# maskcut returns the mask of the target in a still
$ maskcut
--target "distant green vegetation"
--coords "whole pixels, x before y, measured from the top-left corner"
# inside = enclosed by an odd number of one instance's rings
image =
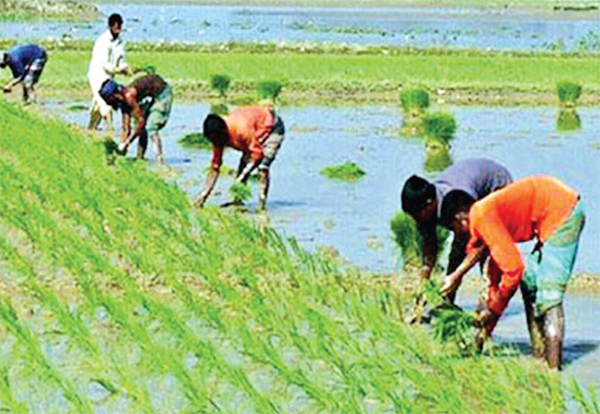
[[[576,79],[587,91],[581,103],[600,102],[600,59],[596,56],[495,53],[491,52],[396,49],[379,47],[358,49],[329,46],[293,46],[228,44],[222,51],[218,45],[211,46],[174,44],[158,45],[128,43],[130,63],[136,65],[152,62],[163,76],[173,84],[178,97],[210,96],[210,75],[217,73],[226,73],[236,80],[228,93],[247,95],[253,91],[257,82],[273,79],[286,79],[280,98],[282,103],[304,101],[312,99],[347,102],[364,98],[392,102],[397,100],[397,89],[400,84],[417,84],[431,91],[441,91],[439,97],[447,100],[457,96],[468,97],[470,93],[479,93],[483,98],[495,103],[514,100],[513,93],[531,94],[533,103],[553,103],[557,82],[566,78]],[[62,46],[49,42],[52,56],[40,81],[46,95],[51,94],[63,97],[67,94],[76,97],[83,93],[88,94],[86,75],[91,43],[65,42]],[[467,103],[478,103],[461,97]],[[10,43],[2,43],[0,47],[8,47]],[[439,99],[432,93],[431,100]]]
[[[218,92],[220,97],[225,98],[231,83],[231,77],[227,75],[219,74],[214,74],[210,76],[210,85],[212,89]]]
[[[328,178],[341,180],[348,181],[355,181],[367,174],[367,173],[354,162],[347,162],[341,165],[325,167],[325,168],[321,170],[321,174]]]
[[[210,150],[212,149],[212,143],[201,133],[189,133],[182,137],[179,141],[184,147],[190,147],[199,149]]]
[[[294,239],[284,239],[270,228],[236,214],[227,214],[210,207],[194,212],[185,193],[148,170],[144,164],[117,159],[115,166],[106,166],[104,146],[60,122],[42,119],[0,100],[0,193],[0,334],[1,348],[0,386],[3,408],[10,412],[248,412],[347,413],[400,411],[406,413],[497,413],[500,406],[507,412],[562,413],[565,401],[559,376],[524,356],[462,357],[458,347],[436,341],[428,331],[401,323],[404,298],[386,283],[303,250]]]
[[[517,3],[509,2],[505,0],[446,0],[442,2],[435,0],[326,0],[322,1],[314,0],[287,0],[283,1],[273,0],[227,0],[223,1],[211,0],[170,0],[174,4],[223,5],[262,6],[301,6],[324,7],[411,7],[418,6],[422,7],[435,6],[453,7],[452,6],[512,9],[527,8],[536,8],[550,10],[567,10],[571,8],[575,10],[596,10],[600,4],[597,0],[582,0],[578,1],[572,0],[522,0]],[[133,0],[138,3],[162,4],[161,0]]]
[[[574,106],[577,101],[581,95],[582,90],[582,86],[573,82],[564,80],[557,83],[557,94],[561,103],[562,104],[568,106]]]
[[[274,103],[275,103],[281,92],[283,86],[281,82],[275,81],[261,81],[256,84],[256,88],[259,100],[269,100]]]
[[[429,95],[425,90],[416,88],[418,89],[404,89],[400,91],[399,95],[401,106],[406,115],[412,112],[416,112],[417,114],[422,115],[426,111],[429,106],[430,102]]]
[[[76,21],[87,21],[99,19],[102,15],[93,4],[84,1],[62,0],[0,0],[0,20],[24,21],[35,20]]]
[[[454,115],[443,112],[427,113],[423,119],[423,126],[424,134],[429,138],[431,138],[447,144],[452,140],[457,127]]]

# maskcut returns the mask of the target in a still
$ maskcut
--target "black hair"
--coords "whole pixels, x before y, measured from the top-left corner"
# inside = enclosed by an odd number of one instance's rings
[[[121,15],[117,13],[114,13],[110,15],[108,21],[108,26],[111,27],[116,24],[121,25],[123,24],[123,20]]]
[[[401,203],[403,211],[414,217],[416,215],[425,208],[428,202],[436,198],[436,190],[433,184],[422,178],[416,175],[412,175],[405,183],[401,195]]]
[[[203,126],[203,135],[212,143],[216,145],[223,146],[226,144],[229,138],[229,135],[226,123],[221,117],[215,114],[209,114],[204,121]]]
[[[462,212],[468,212],[476,200],[466,192],[461,190],[452,190],[443,198],[441,210],[440,224],[446,227],[451,227],[453,220],[457,213]]]

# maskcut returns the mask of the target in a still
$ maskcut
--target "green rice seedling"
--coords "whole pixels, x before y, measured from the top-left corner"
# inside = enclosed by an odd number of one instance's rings
[[[259,100],[268,100],[275,103],[281,92],[283,86],[280,82],[276,81],[261,81],[256,84],[256,89],[258,96]]]
[[[577,112],[572,108],[562,109],[559,113],[556,123],[556,129],[563,132],[576,130],[581,128],[581,120]]]
[[[332,179],[336,179],[346,181],[355,181],[366,175],[366,172],[355,163],[353,162],[347,162],[341,165],[325,167],[320,173],[326,177]]]
[[[423,119],[423,126],[424,134],[429,138],[436,139],[443,142],[448,143],[453,139],[456,128],[456,122],[454,117],[452,114],[441,112],[436,112],[425,115]]]
[[[210,113],[218,115],[223,117],[229,114],[229,108],[227,104],[225,103],[219,103],[215,104],[212,104],[210,108]]]
[[[242,204],[247,201],[251,198],[252,194],[251,190],[248,185],[240,182],[236,182],[229,188],[230,195],[234,204]]]
[[[88,413],[93,411],[91,401],[85,396],[77,391],[73,383],[69,379],[64,377],[57,369],[49,363],[35,334],[21,324],[14,308],[7,298],[0,298],[0,316],[5,326],[26,349],[29,361],[34,364],[39,370],[41,375],[47,378],[56,384],[61,390],[64,396],[77,412]]]
[[[600,404],[598,394],[593,385],[590,385],[588,389],[588,394],[587,396],[576,381],[572,381],[569,390],[571,393],[574,400],[578,403],[582,413],[587,414],[600,414]]]
[[[418,230],[416,221],[410,216],[403,212],[398,212],[392,219],[390,223],[390,227],[395,240],[401,251],[404,271],[414,271],[422,266],[423,242],[422,238]],[[437,226],[436,233],[438,244],[438,250],[442,247],[449,235],[449,231],[441,226]]]
[[[221,74],[214,74],[210,76],[210,85],[212,89],[218,92],[221,98],[225,98],[225,97],[230,86],[231,81],[231,77],[227,75]]]
[[[203,134],[198,132],[190,133],[182,137],[179,141],[184,147],[188,147],[200,149],[205,150],[212,150],[212,144]]]
[[[9,371],[9,367],[5,365],[4,361],[0,361],[0,400],[2,403],[4,411],[5,410],[12,413],[21,414],[29,413],[30,411],[25,404],[16,399],[12,391],[10,378]]]
[[[582,90],[582,86],[573,82],[564,80],[558,82],[556,87],[557,93],[561,106],[570,107],[574,107],[576,102],[581,95]]]
[[[88,106],[83,104],[74,104],[67,107],[67,109],[68,111],[73,112],[86,111],[88,108]]]
[[[432,325],[434,329],[434,337],[443,342],[452,342],[457,344],[461,350],[470,350],[474,351],[472,340],[474,333],[475,315],[467,313],[455,305],[447,303],[436,306],[432,311],[432,315],[434,318]]]
[[[411,117],[422,117],[429,106],[430,102],[429,95],[426,90],[416,88],[414,89],[402,89],[399,93],[399,98],[403,112]]]

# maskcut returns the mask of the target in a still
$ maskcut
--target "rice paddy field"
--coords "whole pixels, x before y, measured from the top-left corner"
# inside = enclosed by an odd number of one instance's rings
[[[152,1],[112,4],[78,3],[82,10],[124,13],[130,65],[154,69],[174,86],[176,101],[170,121],[162,132],[169,170],[157,168],[151,155],[149,163],[111,155],[104,134],[85,131],[89,93],[86,75],[93,39],[105,28],[105,17],[7,14],[14,0],[0,14],[0,49],[28,39],[46,45],[50,57],[39,88],[41,103],[23,107],[17,93],[0,97],[0,408],[13,413],[587,413],[598,414],[600,335],[593,316],[598,313],[598,212],[597,166],[600,84],[597,2],[544,2],[528,0],[515,7],[500,1],[459,0],[446,4],[379,0],[273,3],[269,0],[211,5],[209,0],[180,1],[159,5]],[[399,184],[412,172],[431,177],[455,160],[471,156],[497,158],[517,176],[541,172],[558,175],[583,193],[590,210],[577,265],[578,287],[566,300],[565,372],[555,372],[531,358],[521,301],[514,299],[482,356],[470,349],[469,315],[419,327],[405,323],[419,292],[436,302],[436,285],[414,287],[390,232],[390,219],[397,213]],[[286,124],[286,140],[272,170],[272,184],[267,214],[255,214],[253,198],[244,209],[216,207],[227,199],[238,154],[226,153],[224,174],[206,208],[193,210],[190,202],[202,186],[211,152],[194,147],[202,120],[212,107],[230,107],[261,98],[260,83],[281,88],[276,107]],[[398,89],[422,88],[431,96],[431,111],[447,112],[456,122],[446,145],[435,146],[419,137],[405,137]],[[560,108],[556,85],[562,81],[577,82],[577,108]],[[457,303],[472,312],[477,294],[464,289]],[[210,84],[217,73],[232,81],[219,93]]]

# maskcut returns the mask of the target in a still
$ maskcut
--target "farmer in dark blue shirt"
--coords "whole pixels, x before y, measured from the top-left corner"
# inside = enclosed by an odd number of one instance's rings
[[[4,88],[4,92],[9,93],[15,85],[22,82],[23,92],[23,101],[28,102],[30,98],[33,100],[34,85],[38,82],[46,62],[47,58],[46,51],[37,45],[29,44],[31,45],[18,45],[14,47],[8,52],[2,53],[0,64],[0,68],[10,67],[14,78]]]

